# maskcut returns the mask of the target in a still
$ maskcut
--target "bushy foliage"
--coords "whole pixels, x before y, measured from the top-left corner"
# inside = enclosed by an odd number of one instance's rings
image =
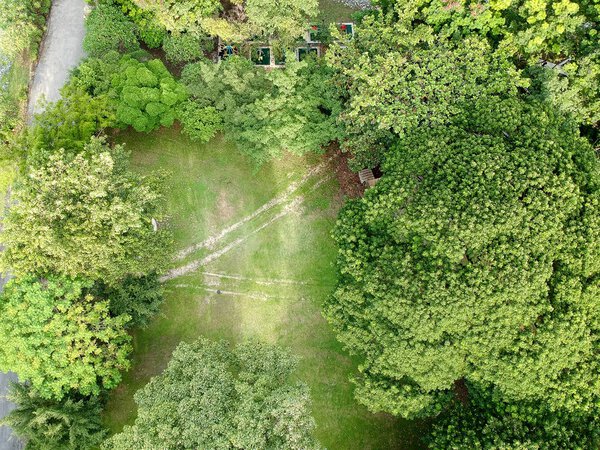
[[[248,21],[254,32],[268,40],[280,40],[286,42],[291,42],[304,34],[308,22],[318,14],[319,1],[315,0],[246,0],[245,5],[245,11]]]
[[[125,314],[132,319],[127,323],[127,327],[134,327],[145,326],[148,322],[158,311],[164,299],[163,294],[163,290],[156,273],[152,273],[141,277],[128,276],[117,285],[111,286],[101,282],[97,282],[92,291],[94,296],[108,300],[110,311],[113,316],[119,316]]]
[[[178,105],[187,98],[186,90],[173,77],[160,60],[153,60],[143,63],[133,58],[124,57],[120,62],[118,71],[113,77],[111,82],[113,91],[118,103],[116,114],[117,120],[124,125],[131,125],[137,132],[149,132],[160,126],[170,127],[174,123]]]
[[[74,152],[80,151],[93,135],[104,129],[114,126],[117,122],[113,102],[105,95],[94,97],[81,90],[67,88],[62,90],[62,98],[55,103],[47,105],[43,113],[37,115],[33,124],[28,130],[27,149],[27,162],[30,167],[38,167],[44,164],[50,154],[61,148]]]
[[[331,84],[329,70],[317,61],[289,62],[285,69],[266,73],[246,59],[232,57],[217,65],[202,62],[188,66],[183,70],[182,81],[199,107],[213,107],[222,114],[226,135],[236,143],[239,150],[247,154],[257,163],[263,163],[287,151],[297,154],[322,151],[322,147],[341,136],[340,130],[336,122],[341,106],[337,93]]]
[[[80,153],[58,150],[50,155],[45,165],[30,170],[14,190],[15,202],[4,222],[3,241],[7,246],[2,256],[4,265],[15,275],[31,273],[43,276],[52,273],[75,277],[82,276],[94,280],[100,279],[110,284],[117,283],[128,275],[139,276],[158,271],[163,267],[168,246],[168,233],[164,228],[154,233],[151,218],[161,219],[162,195],[158,192],[154,178],[140,176],[129,171],[127,155],[121,146],[110,148],[100,139],[93,138]]]
[[[444,41],[436,41],[429,45],[407,43],[398,46],[384,39],[373,45],[374,33],[388,29],[389,23],[374,21],[367,30],[344,48],[328,53],[329,63],[338,70],[337,82],[343,94],[350,96],[340,117],[349,139],[343,143],[353,154],[355,168],[374,167],[382,161],[386,150],[397,137],[420,127],[449,124],[467,102],[493,95],[516,96],[520,77],[510,61],[493,52],[486,42],[475,38],[465,39],[458,45]]]
[[[215,136],[215,134],[223,128],[223,120],[221,114],[212,106],[201,106],[192,100],[188,100],[181,105],[178,113],[178,117],[183,127],[183,132],[194,141],[207,142]]]
[[[471,385],[469,390],[468,403],[455,402],[434,425],[428,444],[432,450],[511,449],[520,450],[557,449],[588,449],[597,448],[600,444],[600,425],[597,413],[585,414],[574,414],[569,412],[549,410],[543,403],[506,403],[500,399],[490,390]]]
[[[183,33],[185,34],[170,35],[164,40],[163,47],[167,60],[176,64],[186,63],[199,60],[203,55],[203,50],[211,50],[214,43],[211,39],[204,38],[200,38],[188,33]]]
[[[40,0],[36,1],[26,0],[3,0],[0,10],[0,53],[12,59],[16,58],[19,54],[25,50],[31,50],[35,55],[44,30],[45,15],[49,12],[51,0]]]
[[[86,20],[86,34],[83,43],[83,47],[90,57],[98,57],[102,56],[111,50],[115,50],[123,53],[135,51],[139,49],[139,45],[135,32],[135,26],[123,13],[119,7],[105,4],[100,4],[93,9]]]
[[[14,371],[22,381],[28,381],[42,398],[61,400],[70,390],[86,395],[98,395],[101,390],[115,387],[121,380],[120,371],[129,367],[127,356],[131,349],[124,325],[129,320],[129,316],[110,317],[108,301],[98,301],[84,292],[92,283],[56,277],[41,280],[28,276],[8,282],[0,299],[0,371]]]
[[[160,24],[155,16],[151,11],[143,9],[137,5],[135,0],[102,0],[102,3],[118,5],[123,12],[136,24],[136,31],[140,40],[144,42],[149,48],[159,48],[162,44],[167,34],[166,29]]]
[[[541,59],[554,63],[567,62],[561,69],[567,76],[562,78],[560,89],[553,83],[546,88],[555,93],[550,99],[555,101],[555,107],[573,111],[577,119],[589,125],[597,125],[600,112],[600,104],[587,95],[599,84],[600,61],[598,60],[600,11],[596,2],[587,0],[511,0],[487,2],[420,0],[401,2],[383,0],[374,2],[381,6],[390,24],[380,35],[396,43],[408,37],[429,40],[434,35],[442,39],[449,39],[459,43],[468,36],[478,35],[488,40],[493,49],[515,61],[517,67],[536,67]],[[538,83],[553,79],[543,76]],[[579,104],[579,109],[572,108],[573,103]],[[534,70],[533,75],[542,74]]]
[[[452,383],[460,379],[493,385],[507,402],[544,402],[549,409],[588,413],[596,406],[600,393],[598,378],[600,368],[595,350],[600,336],[599,303],[600,258],[599,165],[593,151],[569,121],[548,106],[490,98],[469,107],[453,126],[423,128],[402,138],[386,158],[383,178],[359,200],[349,202],[343,209],[333,234],[339,246],[338,263],[340,278],[338,289],[326,305],[326,315],[347,348],[362,358],[356,398],[373,410],[409,417],[438,414],[451,396]]]
[[[59,401],[44,399],[28,384],[13,384],[10,389],[8,398],[18,406],[1,421],[12,428],[13,433],[26,441],[26,450],[87,450],[98,447],[106,434],[101,421],[101,407],[98,397],[86,397],[70,394]]]
[[[134,396],[138,407],[138,415],[134,426],[126,426],[122,432],[114,436],[104,444],[103,449],[157,448],[178,450],[203,448],[218,449],[268,449],[304,450],[321,448],[312,435],[315,424],[310,414],[310,399],[307,385],[289,380],[298,361],[279,348],[257,343],[242,344],[231,350],[228,344],[201,339],[191,344],[181,343],[174,352],[168,366],[162,374],[154,378]]]
[[[137,5],[152,14],[160,25],[173,34],[187,33],[198,38],[205,34],[202,25],[202,19],[212,16],[222,9],[221,4],[219,0],[134,0]]]

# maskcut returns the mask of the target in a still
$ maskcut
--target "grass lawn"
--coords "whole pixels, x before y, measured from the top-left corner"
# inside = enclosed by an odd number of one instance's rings
[[[256,338],[285,346],[302,359],[297,375],[311,387],[318,439],[329,449],[401,449],[418,448],[419,428],[413,423],[398,420],[386,415],[373,415],[354,402],[351,384],[348,380],[356,364],[340,347],[321,314],[320,305],[335,286],[335,273],[332,263],[336,251],[329,235],[341,200],[336,181],[321,158],[288,157],[257,170],[220,136],[207,144],[194,144],[171,128],[148,135],[129,133],[123,134],[117,139],[126,142],[136,168],[143,172],[159,169],[170,170],[168,185],[169,212],[176,239],[176,250],[184,249],[216,236],[208,245],[194,247],[174,263],[174,268],[203,260],[184,274],[165,283],[166,300],[158,317],[147,328],[134,331],[133,368],[125,375],[124,382],[110,396],[104,421],[114,433],[134,421],[136,412],[132,394],[166,366],[172,351],[181,340],[191,341],[201,336],[238,342],[248,338]],[[271,208],[260,207],[269,202]]]
[[[323,21],[325,23],[347,22],[352,20],[352,14],[358,11],[358,10],[345,5],[335,0],[319,0],[319,13],[318,17],[319,21]]]

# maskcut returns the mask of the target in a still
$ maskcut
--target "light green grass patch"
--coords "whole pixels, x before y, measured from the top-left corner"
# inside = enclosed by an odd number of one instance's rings
[[[244,223],[209,248],[198,249],[174,266],[204,258],[229,246],[229,250],[205,266],[165,283],[166,300],[158,317],[146,328],[134,332],[133,368],[126,375],[120,387],[111,394],[105,418],[106,423],[114,433],[135,419],[134,392],[163,370],[179,341],[191,341],[201,336],[238,342],[252,337],[285,346],[302,359],[296,376],[310,385],[313,401],[313,413],[318,425],[317,436],[328,449],[405,449],[418,447],[418,434],[415,423],[398,420],[386,415],[373,415],[355,402],[350,378],[357,364],[343,351],[321,314],[321,304],[335,287],[335,271],[332,264],[336,251],[330,233],[339,205],[337,184],[327,167],[307,178],[291,193],[289,186],[299,182],[320,158],[302,158],[290,156],[254,171],[249,161],[220,137],[205,145],[192,143],[174,130],[163,130],[149,135],[125,134],[120,136],[131,150],[133,163],[142,172],[160,168],[170,170],[167,195],[178,250],[201,241],[236,223]],[[284,200],[250,220],[242,221],[268,201],[283,196]]]

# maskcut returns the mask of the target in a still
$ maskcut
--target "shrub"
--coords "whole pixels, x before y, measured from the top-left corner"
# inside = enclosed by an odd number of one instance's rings
[[[115,286],[109,286],[101,282],[94,288],[94,295],[99,298],[108,299],[110,311],[113,316],[118,316],[124,314],[130,315],[131,319],[127,324],[127,327],[138,326],[143,326],[147,324],[149,319],[157,313],[163,300],[163,293],[162,288],[156,273],[140,277],[128,276],[122,282]]]
[[[173,63],[178,64],[199,60],[203,55],[203,50],[209,49],[213,42],[207,38],[199,38],[185,32],[184,34],[174,35],[168,35],[163,44],[163,49],[165,52],[167,60]]]
[[[132,58],[126,57],[121,60],[119,72],[112,78],[112,96],[117,99],[117,105],[116,116],[121,125],[130,125],[138,132],[150,132],[161,125],[167,127],[172,125],[176,117],[176,111],[179,104],[188,97],[185,88],[174,79],[160,60],[152,60],[146,63],[140,62]]]
[[[83,44],[85,50],[91,57],[101,56],[112,50],[116,50],[122,52],[130,52],[139,49],[139,45],[135,33],[135,25],[116,7],[104,4],[101,4],[92,10],[86,21],[86,27],[87,31]]]
[[[178,115],[180,121],[183,126],[183,132],[194,141],[208,142],[216,133],[222,129],[222,116],[214,107],[210,106],[203,107],[193,101],[189,100],[181,105]]]
[[[161,46],[166,36],[166,29],[159,23],[154,14],[150,11],[145,10],[141,8],[132,0],[114,0],[114,3],[120,6],[122,11],[137,25],[136,31],[139,38],[142,41],[150,48],[157,48]]]

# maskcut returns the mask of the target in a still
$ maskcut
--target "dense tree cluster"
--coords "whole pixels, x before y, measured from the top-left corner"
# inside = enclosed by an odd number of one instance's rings
[[[154,378],[134,396],[139,409],[136,422],[105,442],[104,449],[158,448],[175,450],[205,448],[216,449],[238,449],[263,448],[287,450],[304,450],[321,448],[311,435],[315,425],[310,413],[310,400],[307,385],[289,380],[297,364],[296,359],[277,347],[251,342],[237,346],[232,350],[227,342],[214,342],[202,339],[191,344],[181,343],[174,352],[168,366],[162,374]]]
[[[45,16],[48,12],[51,4],[51,0],[40,0],[36,1],[24,0],[4,0],[0,12],[0,54],[13,58],[17,56],[23,51],[30,51],[37,52],[38,44],[43,33],[43,27],[45,20]]]
[[[406,417],[438,415],[452,398],[455,381],[463,379],[492,386],[504,401],[541,404],[550,411],[578,415],[594,413],[600,393],[596,380],[600,372],[596,352],[599,337],[598,308],[600,245],[600,168],[594,152],[569,121],[548,106],[516,100],[488,100],[469,105],[452,126],[418,129],[402,137],[386,156],[383,179],[361,199],[345,205],[333,234],[339,246],[340,286],[326,307],[327,315],[345,346],[362,357],[356,397],[374,411],[387,411]]]
[[[340,99],[330,79],[331,72],[322,62],[311,60],[298,63],[289,62],[284,70],[266,72],[261,68],[256,68],[248,59],[233,57],[217,65],[205,61],[189,65],[184,69],[181,81],[187,88],[199,111],[207,118],[203,122],[207,127],[214,123],[214,129],[222,127],[226,136],[233,140],[241,151],[247,153],[256,163],[263,163],[274,157],[278,157],[285,151],[300,155],[309,152],[319,152],[325,145],[341,136],[341,130],[336,120],[341,108]],[[213,119],[215,109],[221,116],[221,122]]]
[[[26,450],[87,450],[98,447],[106,434],[101,422],[101,403],[97,397],[90,398],[72,394],[60,400],[47,399],[40,396],[31,386],[24,384],[14,384],[10,390],[9,397],[18,407],[1,421],[9,426],[17,434],[27,440]]]
[[[99,395],[101,388],[108,389],[115,387],[120,380],[120,371],[128,367],[129,338],[123,327],[130,318],[126,315],[110,317],[108,301],[98,301],[84,291],[91,287],[91,283],[56,277],[40,280],[33,277],[24,277],[7,285],[0,301],[0,310],[2,317],[0,324],[0,371],[15,371],[23,380],[27,380],[42,398],[61,400],[71,390],[86,395]]]
[[[163,219],[160,177],[132,174],[123,148],[97,136],[107,129],[131,127],[141,133],[179,122],[189,139],[207,142],[221,131],[259,165],[288,152],[298,155],[321,151],[334,140],[350,153],[353,169],[379,166],[384,174],[374,188],[343,206],[332,234],[338,245],[339,285],[325,305],[325,314],[345,347],[360,359],[355,397],[370,409],[408,418],[435,417],[428,443],[433,449],[512,448],[594,448],[600,445],[600,359],[600,166],[592,145],[597,145],[600,102],[599,4],[594,0],[503,0],[478,3],[465,0],[378,0],[358,17],[353,38],[332,28],[326,58],[296,62],[293,54],[285,54],[286,68],[266,71],[239,55],[214,64],[203,57],[214,50],[215,36],[228,44],[252,40],[275,44],[272,51],[293,47],[317,12],[316,0],[254,0],[223,2],[212,0],[99,0],[88,17],[85,48],[89,56],[74,72],[57,103],[48,106],[17,144],[24,158],[11,209],[3,224],[4,266],[17,276],[0,298],[0,370],[16,370],[24,384],[13,386],[12,395],[20,406],[6,421],[35,448],[92,448],[105,436],[98,417],[102,393],[118,384],[131,347],[126,328],[146,325],[162,303],[159,275],[168,259],[169,231],[153,228],[153,219]],[[292,380],[297,361],[281,349],[253,342],[237,346],[201,340],[180,344],[166,370],[137,393],[138,419],[103,444],[105,449],[146,448],[258,448],[317,449],[307,386]],[[36,42],[48,3],[10,0],[0,11],[0,50],[12,56]],[[176,80],[159,57],[182,76]],[[141,48],[159,49],[152,56]]]
[[[139,276],[159,270],[163,267],[165,255],[163,249],[168,242],[165,233],[153,231],[152,218],[160,218],[161,194],[152,187],[153,180],[139,176],[127,170],[127,155],[121,146],[108,147],[102,139],[93,139],[82,152],[70,157],[61,150],[53,154],[42,168],[31,171],[14,192],[16,201],[4,223],[3,238],[6,248],[3,253],[4,265],[17,275],[31,273],[41,276],[60,274],[71,277],[82,276],[92,280],[100,280],[115,285],[127,275]]]

